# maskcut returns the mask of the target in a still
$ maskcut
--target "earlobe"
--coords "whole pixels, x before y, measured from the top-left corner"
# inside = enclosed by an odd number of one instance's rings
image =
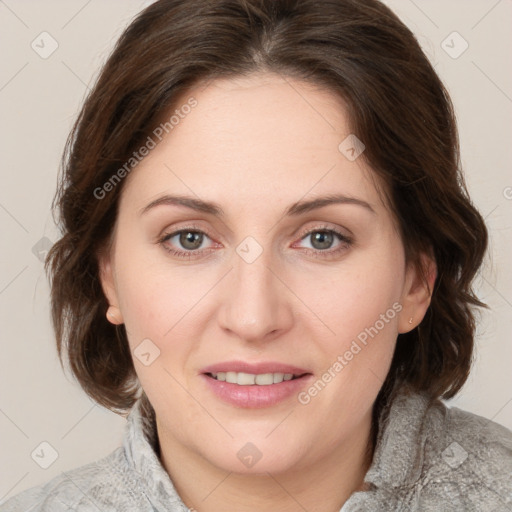
[[[115,325],[119,325],[123,323],[122,316],[121,312],[119,308],[111,305],[108,309],[106,313],[106,316],[110,323],[114,324]]]
[[[109,303],[109,307],[106,313],[106,317],[109,322],[115,325],[119,325],[124,322],[121,310],[119,309],[118,300],[112,266],[109,256],[103,254],[98,258],[99,276],[102,288],[108,303]]]
[[[424,280],[418,270],[411,264],[408,269],[403,294],[403,298],[402,302],[403,308],[399,319],[398,332],[401,334],[411,331],[419,325],[423,319],[430,304],[437,274],[437,267],[433,258],[424,254],[421,257],[421,263],[425,271],[425,278]]]

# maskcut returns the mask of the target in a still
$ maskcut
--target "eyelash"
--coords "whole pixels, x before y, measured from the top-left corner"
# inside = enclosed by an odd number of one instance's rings
[[[327,226],[319,226],[302,233],[299,239],[301,241],[308,236],[314,233],[320,232],[325,233],[332,233],[338,236],[341,243],[339,247],[335,249],[321,250],[307,248],[303,249],[306,253],[318,258],[329,258],[334,256],[352,246],[353,242],[352,238],[334,229]],[[179,234],[192,232],[193,233],[203,234],[210,238],[209,233],[192,225],[170,233],[166,233],[157,241],[167,252],[176,257],[189,260],[196,257],[205,251],[210,251],[213,249],[208,249],[200,251],[196,250],[184,251],[179,251],[168,247],[165,242]]]

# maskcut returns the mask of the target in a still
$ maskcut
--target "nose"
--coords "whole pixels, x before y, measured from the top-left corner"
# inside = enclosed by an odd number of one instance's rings
[[[219,313],[219,322],[222,329],[242,340],[253,344],[266,342],[282,335],[292,327],[293,317],[291,303],[293,295],[283,283],[283,279],[276,265],[272,265],[272,259],[269,250],[264,250],[260,256],[254,261],[246,260],[236,252],[233,257],[233,267],[225,284],[225,291]]]

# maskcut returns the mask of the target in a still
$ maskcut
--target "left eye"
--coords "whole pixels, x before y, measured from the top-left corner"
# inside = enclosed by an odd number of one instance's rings
[[[304,236],[301,240],[305,240],[309,238],[311,241],[312,249],[320,251],[325,251],[331,248],[336,238],[345,243],[345,244],[349,243],[349,239],[345,236],[334,230],[328,229],[326,230],[319,230],[311,231]]]

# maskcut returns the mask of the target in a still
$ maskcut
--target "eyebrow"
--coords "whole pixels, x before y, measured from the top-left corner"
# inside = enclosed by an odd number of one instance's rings
[[[348,204],[361,206],[376,215],[376,212],[368,202],[360,199],[339,194],[334,194],[316,198],[312,200],[304,201],[299,201],[288,207],[284,213],[284,216],[297,216],[334,204]],[[215,216],[225,218],[225,212],[217,203],[194,198],[189,196],[179,195],[166,195],[151,202],[140,211],[141,216],[158,206],[165,205],[181,206]]]

